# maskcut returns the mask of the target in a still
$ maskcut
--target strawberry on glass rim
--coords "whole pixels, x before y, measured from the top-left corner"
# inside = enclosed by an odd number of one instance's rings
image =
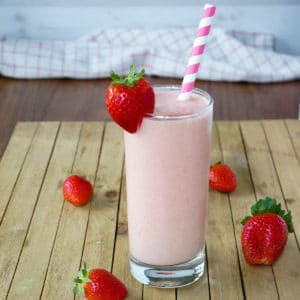
[[[139,73],[135,74],[135,68],[132,63],[128,76],[121,76],[112,71],[111,74],[112,84],[105,90],[105,97],[107,109],[110,115],[115,122],[125,130],[131,133],[135,133],[140,126],[145,115],[153,113],[155,101],[154,91],[150,83],[143,78],[145,72],[143,68]]]

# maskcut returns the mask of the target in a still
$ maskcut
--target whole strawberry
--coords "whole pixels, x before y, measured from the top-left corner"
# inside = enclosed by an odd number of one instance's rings
[[[135,133],[141,124],[144,117],[147,113],[152,113],[154,109],[154,92],[152,86],[143,78],[144,70],[140,71],[137,75],[135,72],[134,65],[131,65],[128,76],[120,76],[111,71],[112,84],[105,90],[105,95],[107,110],[114,121],[125,130],[131,133]]]
[[[209,185],[211,188],[220,192],[227,192],[227,193],[231,192],[235,190],[237,185],[237,181],[236,176],[234,172],[228,165],[221,163],[217,163],[210,168],[209,177]]]
[[[83,294],[89,300],[121,300],[125,299],[128,293],[126,288],[124,284],[117,278],[112,274],[104,269],[95,269],[87,270],[85,262],[82,268],[78,275],[73,281],[76,284],[73,290],[74,294]]]
[[[268,197],[261,199],[251,207],[252,216],[248,216],[243,219],[241,223],[244,225],[241,235],[242,250],[248,264],[257,264],[272,265],[281,255],[285,247],[288,236],[288,232],[293,232],[292,218],[290,210],[286,213],[281,208],[281,204],[277,204],[276,200]]]
[[[63,183],[63,185],[62,189],[64,198],[71,203],[76,206],[80,206],[86,204],[90,199],[92,195],[93,191],[93,189],[91,183],[87,180],[80,176],[76,175],[72,175],[68,177],[67,177]]]

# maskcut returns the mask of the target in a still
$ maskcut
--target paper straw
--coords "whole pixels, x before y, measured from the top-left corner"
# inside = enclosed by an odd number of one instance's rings
[[[183,80],[180,93],[179,98],[183,100],[189,98],[192,93],[197,75],[200,65],[200,61],[206,45],[208,36],[210,31],[212,21],[216,10],[216,6],[209,4],[205,4],[203,11],[195,40],[193,46],[191,54],[189,58],[187,68]]]

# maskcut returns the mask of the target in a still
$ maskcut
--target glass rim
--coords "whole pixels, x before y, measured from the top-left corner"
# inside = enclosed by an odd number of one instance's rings
[[[195,94],[203,96],[204,98],[208,100],[208,105],[203,108],[199,109],[197,112],[188,114],[179,115],[173,116],[175,115],[161,115],[159,114],[157,115],[153,113],[146,113],[145,118],[162,121],[165,120],[181,120],[195,118],[199,117],[205,114],[213,105],[213,98],[209,93],[204,90],[197,88],[193,88],[192,93]],[[155,92],[160,91],[176,91],[180,92],[181,88],[181,86],[175,85],[156,85],[158,86],[153,86]]]

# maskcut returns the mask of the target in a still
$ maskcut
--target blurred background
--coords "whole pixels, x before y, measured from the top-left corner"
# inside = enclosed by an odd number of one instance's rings
[[[166,28],[176,26],[195,26],[199,21],[199,17],[204,1],[198,0],[90,0],[78,0],[0,0],[0,37],[12,36],[39,39],[62,39],[71,40],[101,28],[116,27],[125,27]],[[274,34],[276,51],[289,54],[300,55],[300,17],[300,0],[214,0],[213,4],[217,5],[217,17],[215,23],[217,27],[233,30],[243,30],[253,32],[262,32]]]
[[[148,80],[155,85],[167,84],[180,85],[182,81],[205,1],[199,0],[64,0],[0,0],[0,120],[2,129],[0,133],[0,157],[17,122],[22,121],[89,121],[110,120],[105,108],[104,93],[110,82],[109,77],[111,69],[124,75],[132,62],[138,70],[145,67]],[[215,100],[214,115],[215,120],[249,120],[299,118],[300,82],[300,0],[216,0],[212,3],[217,5],[217,11],[196,82],[196,86],[205,90],[212,94]]]

